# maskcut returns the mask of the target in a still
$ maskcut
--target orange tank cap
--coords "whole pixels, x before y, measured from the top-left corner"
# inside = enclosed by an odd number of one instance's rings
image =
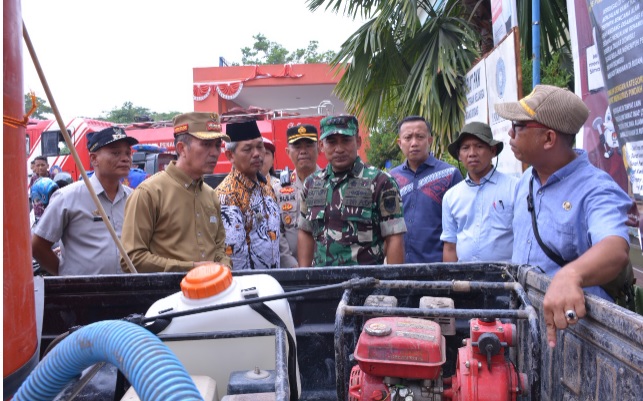
[[[183,295],[187,298],[192,299],[201,299],[213,296],[222,292],[230,286],[232,282],[232,275],[229,268],[221,264],[212,262],[214,263],[199,266],[188,272],[181,282],[181,287]]]

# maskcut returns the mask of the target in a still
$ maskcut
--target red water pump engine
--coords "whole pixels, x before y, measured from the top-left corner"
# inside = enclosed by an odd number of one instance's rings
[[[471,336],[459,350],[455,377],[443,379],[441,367],[446,362],[445,341],[439,324],[429,320],[403,317],[380,317],[367,321],[357,343],[354,356],[358,363],[351,371],[349,390],[349,401],[510,401],[515,401],[518,394],[526,392],[527,376],[517,372],[513,364],[505,358],[504,348],[515,343],[515,326],[492,319],[472,319],[470,323]]]

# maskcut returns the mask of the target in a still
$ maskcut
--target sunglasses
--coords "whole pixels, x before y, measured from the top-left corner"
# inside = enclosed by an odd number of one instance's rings
[[[550,128],[546,126],[536,122],[522,122],[512,121],[512,129],[515,133],[516,132],[521,128],[540,128],[547,129]]]

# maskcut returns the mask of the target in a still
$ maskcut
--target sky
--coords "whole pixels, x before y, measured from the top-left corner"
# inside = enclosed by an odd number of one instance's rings
[[[269,40],[280,44],[290,51],[307,47],[311,40],[319,41],[318,51],[339,50],[342,43],[363,24],[363,20],[355,20],[323,10],[309,11],[304,0],[183,0],[179,1],[153,0],[22,0],[22,16],[55,102],[65,120],[75,117],[99,117],[129,101],[135,106],[148,108],[151,112],[192,111],[192,68],[218,66],[220,56],[231,62],[241,62],[241,48],[254,45],[253,35],[262,34]],[[23,45],[24,91],[33,90],[39,98],[47,99],[26,46]]]

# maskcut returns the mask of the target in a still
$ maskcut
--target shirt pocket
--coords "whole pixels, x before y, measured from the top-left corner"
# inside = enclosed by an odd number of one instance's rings
[[[344,206],[341,211],[341,218],[343,225],[341,240],[341,244],[350,245],[356,243],[371,243],[373,240],[373,210],[369,207]]]
[[[219,213],[217,213],[217,209],[213,207],[203,206],[201,213],[203,214],[196,218],[196,228],[198,229],[202,223],[211,238],[215,238],[218,231],[218,227],[222,222]]]
[[[562,257],[565,261],[569,262],[573,260],[577,257],[577,253],[575,245],[574,225],[567,223],[561,223],[554,221],[550,221],[553,237],[545,240],[541,231],[541,237],[550,248]],[[542,230],[539,225],[539,230]]]
[[[512,230],[513,214],[513,205],[505,204],[503,208],[496,205],[494,210],[493,206],[490,214],[491,218],[490,221],[491,227],[495,230]]]
[[[323,235],[325,227],[325,211],[324,207],[318,206],[313,206],[310,210],[309,215],[309,219],[312,224],[312,234],[314,238],[318,238]]]

